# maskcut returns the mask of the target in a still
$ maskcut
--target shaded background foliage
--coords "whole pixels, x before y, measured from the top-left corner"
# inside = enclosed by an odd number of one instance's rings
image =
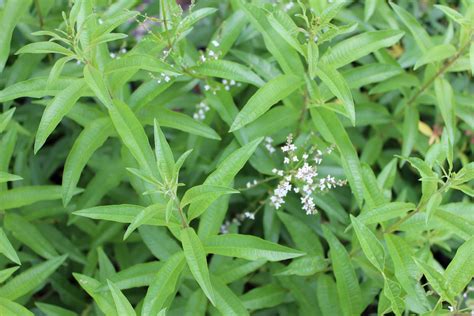
[[[98,315],[169,314],[346,315],[395,313],[442,314],[469,312],[473,307],[474,243],[473,175],[474,115],[472,74],[474,66],[473,30],[474,8],[472,1],[346,1],[198,1],[190,9],[187,1],[175,1],[94,0],[0,0],[0,103],[0,209],[2,213],[0,236],[0,315]],[[319,176],[349,180],[346,186],[311,193],[318,214],[306,216],[298,194],[290,191],[279,209],[270,201],[281,178],[272,170],[285,168],[284,154],[279,148],[291,132],[299,155],[336,146],[317,167]],[[53,35],[44,31],[57,32],[59,47],[46,42]],[[170,193],[153,191],[166,181]]]

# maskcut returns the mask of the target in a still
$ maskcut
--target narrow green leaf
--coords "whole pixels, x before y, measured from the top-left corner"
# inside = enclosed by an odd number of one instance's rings
[[[6,299],[15,300],[33,291],[38,290],[39,287],[47,281],[50,276],[65,260],[67,256],[59,256],[61,257],[56,257],[44,262],[37,264],[18,275],[12,279],[0,288],[0,296]]]
[[[155,161],[152,149],[148,140],[148,138],[141,124],[131,109],[123,102],[119,100],[114,100],[112,105],[109,109],[109,113],[116,130],[124,144],[129,150],[138,163],[140,167],[150,174],[157,176],[158,170]]]
[[[323,232],[329,244],[330,252],[330,257],[335,277],[336,277],[336,284],[342,310],[344,315],[358,315],[361,313],[362,305],[362,295],[358,280],[351,262],[351,260],[345,248],[327,227],[323,225]]]
[[[293,75],[281,75],[268,82],[255,93],[248,101],[234,120],[230,129],[230,132],[235,131],[250,123],[262,115],[271,108],[270,107],[288,96],[300,87],[303,81],[300,77]]]
[[[83,73],[84,71],[84,78],[89,87],[101,102],[108,108],[113,108],[113,101],[108,89],[107,84],[102,74],[95,68],[88,64],[84,68]]]
[[[415,262],[418,266],[425,276],[427,280],[432,287],[440,296],[443,300],[448,301],[451,305],[455,305],[454,302],[454,294],[450,287],[450,285],[447,281],[445,277],[437,270],[430,265],[415,258],[414,257]]]
[[[336,282],[334,281],[333,277],[326,274],[319,274],[317,277],[316,289],[317,299],[323,316],[327,316],[340,315],[342,314],[340,301],[339,300],[336,286]]]
[[[356,218],[364,224],[371,224],[380,223],[394,218],[401,217],[411,210],[413,210],[417,207],[412,203],[396,202],[391,202],[380,206],[370,210],[364,212]]]
[[[245,316],[249,315],[249,313],[237,295],[217,277],[211,276],[212,285],[215,290],[216,307],[222,315],[237,316]]]
[[[221,255],[241,258],[251,260],[265,259],[269,261],[280,261],[302,256],[306,253],[294,249],[279,245],[251,235],[229,234],[222,235],[209,236],[204,242],[205,251],[212,253]]]
[[[44,258],[50,259],[59,255],[52,245],[45,236],[43,236],[36,226],[23,218],[22,216],[15,214],[8,214],[5,218],[4,223],[7,230],[11,231],[14,237],[30,248],[36,253]]]
[[[13,181],[18,181],[23,179],[23,178],[17,175],[12,174],[5,172],[0,171],[0,183],[3,183]]]
[[[373,31],[360,34],[349,38],[336,44],[323,55],[320,63],[329,64],[335,68],[339,68],[363,57],[384,47],[389,47],[397,43],[404,34],[405,33],[397,30],[383,30],[379,31]]]
[[[164,264],[153,280],[147,291],[142,308],[142,315],[155,315],[157,312],[166,307],[167,302],[174,296],[178,282],[185,265],[185,260],[183,252],[179,252],[166,260]]]
[[[64,308],[55,305],[43,303],[35,303],[36,306],[44,313],[48,316],[77,316],[77,314],[76,313]]]
[[[164,134],[161,129],[159,125],[157,120],[155,118],[154,123],[154,129],[155,151],[155,155],[157,162],[161,177],[167,181],[171,181],[174,176],[174,167],[175,163],[174,159],[173,154]]]
[[[395,12],[411,33],[420,49],[424,52],[428,51],[433,45],[431,39],[426,31],[410,13],[393,2],[389,2]]]
[[[62,199],[64,205],[68,205],[75,191],[82,172],[87,163],[95,151],[103,145],[107,139],[113,132],[113,128],[111,120],[108,118],[99,118],[89,123],[79,135],[75,141],[66,159],[62,179]]]
[[[353,98],[347,83],[344,78],[336,69],[330,65],[319,64],[316,73],[321,79],[329,88],[336,97],[341,100],[343,104],[347,114],[352,124],[355,125],[355,112]]]
[[[287,293],[285,289],[278,285],[274,284],[268,284],[251,290],[240,297],[244,306],[248,309],[254,310],[273,307],[283,303],[286,297]]]
[[[309,254],[313,254],[317,255],[324,256],[324,251],[320,241],[316,234],[308,225],[298,218],[283,212],[277,212],[277,216],[283,223],[290,234],[297,248],[302,250]]]
[[[13,267],[1,270],[0,273],[0,283],[2,283],[4,282],[11,277],[11,275],[15,272],[21,267],[19,266],[15,266]]]
[[[102,283],[93,278],[87,276],[83,274],[73,273],[74,277],[82,288],[92,297],[99,308],[105,315],[118,316],[111,293],[109,291],[105,292],[101,292],[97,290],[102,286]]]
[[[127,239],[130,234],[136,229],[140,226],[151,221],[153,217],[157,216],[161,211],[161,214],[164,210],[164,208],[162,204],[153,204],[141,210],[136,216],[128,227],[124,235],[123,240]]]
[[[44,111],[36,134],[34,148],[34,153],[36,154],[46,141],[49,136],[54,130],[64,117],[76,103],[83,94],[87,84],[83,80],[79,80],[58,94],[56,96],[46,107]]]
[[[2,228],[0,228],[0,253],[4,254],[6,257],[15,263],[19,265],[21,264],[20,260],[15,250],[11,244]]]
[[[17,24],[21,22],[22,16],[27,13],[30,6],[32,2],[31,0],[17,0],[5,2],[3,8],[2,13],[0,16],[0,30],[2,30],[0,33],[0,74],[3,70],[9,55],[11,42],[13,31]]]
[[[224,60],[211,60],[205,62],[200,65],[193,68],[192,69],[198,73],[205,76],[221,78],[235,81],[249,83],[261,88],[265,83],[262,79],[251,70],[247,67],[235,62]]]
[[[15,53],[16,55],[20,54],[31,53],[36,54],[40,54],[55,53],[64,55],[68,56],[73,55],[73,52],[58,44],[54,42],[46,41],[48,42],[39,42],[31,43],[22,47],[22,48]]]
[[[474,265],[472,264],[474,261],[474,236],[469,239],[460,246],[456,252],[455,256],[449,264],[444,274],[445,282],[446,286],[449,286],[452,291],[454,295],[460,294],[464,289],[471,281],[474,276]]]
[[[107,283],[110,290],[115,304],[116,310],[118,315],[131,315],[129,316],[136,315],[136,314],[133,308],[130,303],[125,296],[115,284],[109,280],[107,280]]]
[[[358,240],[362,249],[364,253],[368,259],[379,271],[383,273],[385,266],[385,251],[382,245],[372,231],[359,220],[355,217],[351,215],[350,217],[355,232]]]
[[[55,200],[61,198],[61,186],[49,185],[40,185],[38,186],[29,186],[17,187],[7,191],[0,192],[0,201],[2,201],[1,209],[10,209],[17,208],[35,203],[41,201]],[[80,193],[83,189],[73,189],[73,195]]]
[[[215,306],[215,300],[214,291],[211,284],[206,258],[203,246],[199,238],[196,234],[193,228],[187,228],[181,229],[181,240],[186,260],[189,268],[192,274],[199,285],[211,303]]]
[[[140,69],[152,72],[164,73],[168,75],[177,75],[179,74],[174,68],[167,64],[163,62],[158,58],[143,54],[129,54],[119,59],[115,59],[107,64],[104,72],[108,74],[120,71],[127,71],[134,70],[136,71]]]
[[[311,109],[311,116],[315,126],[329,142],[336,144],[342,158],[341,163],[344,169],[346,177],[347,177],[352,191],[356,200],[361,207],[364,195],[364,188],[360,163],[358,156],[347,133],[335,113],[323,108],[318,108],[316,109]]]
[[[388,278],[384,278],[384,283],[383,294],[389,299],[391,303],[391,307],[394,314],[398,316],[402,315],[405,309],[405,303],[403,299],[401,297],[401,290],[400,286],[397,282],[392,280]]]
[[[15,107],[12,108],[0,114],[0,133],[2,133],[7,127],[11,120],[16,109]]]
[[[204,199],[215,200],[222,195],[239,193],[239,191],[228,187],[202,184],[202,185],[194,186],[186,191],[180,203],[182,208],[191,203]]]
[[[208,185],[229,186],[236,175],[243,167],[255,151],[257,147],[264,138],[258,138],[248,143],[232,153],[217,166],[216,170],[207,177],[203,184]],[[191,204],[188,210],[189,221],[199,216],[206,211],[212,202],[210,199],[196,201]]]
[[[28,309],[23,306],[8,299],[0,297],[0,315],[8,315],[29,316],[34,316],[34,314],[28,310]]]
[[[425,52],[417,61],[414,67],[415,70],[424,65],[432,63],[441,61],[448,58],[452,56],[456,53],[456,50],[454,46],[450,44],[442,44],[433,47],[428,51]]]

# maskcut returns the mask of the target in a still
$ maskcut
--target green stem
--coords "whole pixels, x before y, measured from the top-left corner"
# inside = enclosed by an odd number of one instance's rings
[[[44,22],[42,14],[40,5],[38,0],[34,0],[35,7],[38,15],[39,23],[41,29],[43,28],[44,24]]]

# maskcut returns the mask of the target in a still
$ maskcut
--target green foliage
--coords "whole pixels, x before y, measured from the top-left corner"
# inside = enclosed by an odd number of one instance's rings
[[[0,315],[366,315],[463,315],[474,310],[474,161],[474,84],[474,1],[402,1],[245,0],[201,1],[71,0],[0,0]]]

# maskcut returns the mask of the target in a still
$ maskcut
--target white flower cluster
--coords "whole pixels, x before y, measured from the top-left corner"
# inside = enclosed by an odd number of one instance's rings
[[[301,194],[300,200],[304,211],[308,215],[317,213],[313,197],[313,193],[317,190],[324,191],[347,184],[345,180],[338,180],[329,175],[323,178],[317,178],[318,174],[317,165],[321,164],[323,155],[333,152],[333,147],[328,147],[324,152],[320,150],[311,150],[302,154],[300,159],[295,151],[299,148],[293,142],[293,137],[290,133],[287,138],[286,144],[280,148],[286,155],[284,158],[284,164],[289,166],[285,170],[273,169],[272,172],[277,176],[282,178],[270,198],[271,203],[278,209],[285,203],[284,199],[290,191]]]
[[[237,83],[236,81],[232,79],[232,80],[223,79],[222,82],[223,85],[224,83],[224,88],[226,91],[230,91],[231,87],[234,86],[241,86],[241,83]]]
[[[251,188],[258,185],[258,181],[255,179],[252,181],[250,181],[246,183],[246,188]]]
[[[206,117],[206,111],[207,113],[210,109],[209,106],[205,103],[204,102],[200,102],[200,103],[196,105],[196,111],[193,115],[193,118],[199,121],[203,121]]]
[[[229,233],[229,229],[232,224],[235,224],[236,226],[240,226],[242,222],[246,219],[253,220],[255,220],[255,212],[246,211],[238,215],[230,220],[227,220],[221,225],[220,230],[221,234],[225,234]]]
[[[274,138],[269,137],[265,137],[264,141],[265,143],[265,148],[270,152],[268,153],[273,154],[276,150],[274,146],[272,144],[274,140],[272,139]]]
[[[157,78],[157,82],[159,85],[162,81],[162,80],[167,83],[171,81],[171,77],[168,75],[164,73],[161,73],[161,77],[159,77]]]
[[[285,6],[283,8],[284,11],[286,12],[292,9],[295,5],[296,4],[292,1],[288,2],[290,3],[285,4]]]
[[[220,44],[217,40],[213,40],[211,43],[211,45],[215,48],[209,48],[206,50],[206,54],[201,52],[200,60],[201,62],[205,62],[208,60],[216,60],[218,59],[221,52],[217,51],[217,49],[220,45]]]

